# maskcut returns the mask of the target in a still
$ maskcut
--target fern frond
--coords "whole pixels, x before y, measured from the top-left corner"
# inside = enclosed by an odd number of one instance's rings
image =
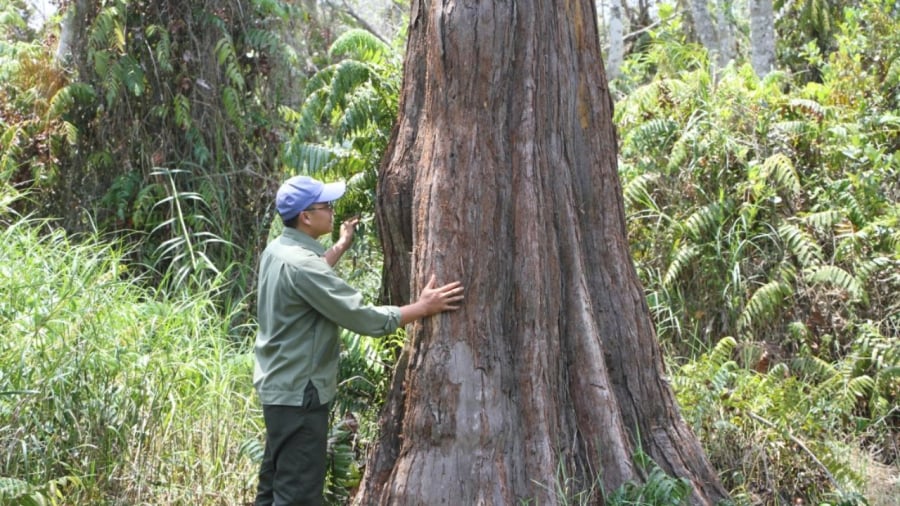
[[[672,120],[664,118],[655,118],[640,125],[631,132],[630,141],[636,149],[657,151],[662,150],[671,142],[678,127],[678,123]]]
[[[392,53],[391,48],[368,31],[360,29],[352,29],[343,33],[338,39],[334,41],[329,49],[329,57],[334,58],[341,58],[348,57],[355,60],[370,62],[374,64],[385,64]]]
[[[718,230],[724,220],[726,211],[730,206],[726,204],[718,202],[713,202],[700,208],[690,215],[684,224],[684,228],[687,234],[695,241],[699,243],[709,238],[711,234]]]
[[[101,10],[97,15],[89,30],[88,40],[92,48],[101,50],[113,47],[121,52],[125,48],[124,32],[122,25],[122,14],[118,5],[114,4]]]
[[[325,171],[333,160],[338,157],[338,153],[332,148],[328,146],[306,143],[301,143],[290,146],[285,155],[286,159],[286,164],[294,169],[294,173],[302,174],[307,173],[311,174]]]
[[[690,131],[677,138],[670,151],[666,167],[666,174],[674,174],[679,172],[679,170],[685,167],[693,154],[693,146],[696,140]]]
[[[236,54],[233,42],[231,38],[226,35],[217,41],[214,50],[217,60],[218,65],[222,66],[223,65],[230,60],[236,59]]]
[[[813,100],[800,98],[794,98],[789,101],[789,106],[796,111],[800,111],[806,115],[817,121],[821,121],[825,118],[827,110],[823,105]]]
[[[852,378],[846,383],[845,392],[848,397],[847,404],[851,409],[859,399],[863,399],[869,397],[873,391],[875,384],[874,379],[867,375],[861,375]]]
[[[675,254],[663,278],[663,287],[668,288],[679,278],[690,263],[700,256],[700,248],[694,245],[683,245]]]
[[[126,90],[136,97],[142,95],[146,85],[145,78],[145,74],[139,62],[132,55],[125,55],[118,60],[113,66],[111,71],[116,74],[117,80]]]
[[[309,94],[299,112],[300,116],[296,124],[296,129],[295,138],[301,141],[305,140],[314,134],[317,128],[323,120],[323,116],[329,111],[326,110],[329,100],[329,91],[326,89],[318,89]]]
[[[893,262],[889,257],[879,256],[874,258],[868,259],[858,264],[854,271],[858,279],[864,284],[868,282],[872,275],[885,269],[893,264]]]
[[[776,188],[788,190],[793,195],[799,194],[801,190],[801,182],[793,164],[792,160],[783,154],[778,153],[771,156],[764,161],[762,168],[767,180],[775,180]]]
[[[175,124],[182,129],[188,129],[191,125],[192,121],[191,120],[190,103],[187,97],[181,94],[177,94],[173,99],[173,107]]]
[[[18,141],[19,137],[22,132],[22,127],[18,124],[14,124],[6,129],[0,137],[0,168],[0,180],[7,181],[10,176],[15,172],[19,165],[19,161],[22,151]]]
[[[67,121],[63,121],[62,125],[62,129],[64,133],[64,137],[67,143],[71,146],[77,145],[79,137],[79,130],[74,124]]]
[[[812,356],[802,356],[795,358],[792,362],[792,370],[793,370],[812,379],[817,379],[820,381],[826,381],[839,375],[838,370],[830,363],[818,357]]]
[[[96,94],[92,86],[86,83],[75,82],[63,87],[58,90],[51,99],[47,114],[49,119],[54,119],[71,110],[77,104],[91,104],[96,98]]]
[[[847,216],[850,220],[857,228],[861,228],[865,227],[868,221],[866,214],[859,202],[853,194],[848,192],[843,192],[840,198],[840,202],[847,211]]]
[[[632,208],[645,207],[654,207],[650,191],[650,186],[658,181],[660,174],[653,172],[645,172],[627,182],[623,189],[623,193],[625,201],[625,205]]]
[[[367,82],[375,73],[369,65],[355,60],[345,60],[335,66],[335,72],[331,83],[331,87],[329,99],[326,109],[343,109],[346,107],[347,97],[359,86]]]
[[[708,356],[711,366],[717,370],[732,360],[734,351],[737,346],[737,342],[735,338],[731,336],[726,336],[719,340],[710,352]]]
[[[787,245],[787,250],[797,258],[802,268],[807,268],[819,265],[822,261],[822,252],[820,246],[809,234],[790,223],[787,223],[780,226],[778,230],[779,237]]]
[[[800,217],[802,222],[811,226],[819,230],[830,230],[843,219],[843,214],[837,210],[833,209],[806,214]]]
[[[277,33],[270,30],[251,28],[246,31],[244,36],[249,46],[256,49],[263,50],[274,53],[278,51],[281,46],[281,42]]]
[[[286,123],[292,124],[298,122],[301,117],[300,111],[295,110],[290,107],[286,105],[280,105],[278,108],[279,117]]]
[[[153,45],[154,49],[154,55],[156,59],[156,63],[163,72],[170,72],[173,70],[172,61],[172,56],[171,41],[169,33],[165,28],[159,25],[154,24],[147,27],[145,31],[148,39],[157,39]]]
[[[243,74],[240,69],[234,45],[232,39],[228,36],[224,36],[216,43],[215,52],[218,64],[222,67],[227,80],[231,85],[239,90],[245,89],[245,80]]]
[[[243,117],[240,97],[237,90],[229,86],[225,86],[222,91],[222,102],[227,116],[235,125],[239,131],[243,131],[244,127]]]
[[[806,280],[813,284],[820,284],[829,285],[842,290],[848,293],[852,300],[865,302],[867,299],[867,295],[862,287],[862,282],[847,271],[839,267],[831,265],[823,265],[809,270],[805,275]]]
[[[778,312],[785,300],[789,298],[792,293],[791,287],[784,283],[776,280],[766,283],[754,292],[738,319],[738,328],[744,330],[753,326],[757,323],[771,318]]]
[[[340,142],[349,137],[359,137],[363,134],[375,131],[371,126],[383,123],[390,124],[393,115],[379,103],[371,88],[363,87],[355,94],[347,104],[335,131],[336,140]]]

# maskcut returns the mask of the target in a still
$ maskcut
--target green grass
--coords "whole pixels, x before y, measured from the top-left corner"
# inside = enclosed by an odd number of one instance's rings
[[[0,474],[52,497],[51,484],[63,494],[65,504],[234,504],[251,496],[258,464],[240,451],[243,443],[262,434],[261,418],[252,389],[252,358],[247,347],[243,349],[227,344],[229,316],[217,312],[211,293],[169,294],[148,290],[130,276],[124,252],[94,236],[72,239],[44,223],[7,214],[0,215],[6,226],[0,236],[0,351],[0,467]]]

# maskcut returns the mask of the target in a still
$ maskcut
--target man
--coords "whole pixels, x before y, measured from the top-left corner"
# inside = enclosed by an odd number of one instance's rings
[[[327,251],[316,239],[333,229],[333,201],[345,194],[345,183],[324,183],[306,176],[296,176],[287,180],[277,191],[276,208],[286,226],[283,234],[267,246],[260,259],[258,291],[258,334],[255,345],[254,383],[262,403],[266,430],[266,446],[259,476],[256,505],[318,505],[322,503],[325,476],[329,407],[336,394],[340,345],[339,326],[364,335],[381,336],[394,332],[398,327],[437,313],[456,309],[463,298],[463,288],[458,281],[437,287],[433,275],[416,302],[402,307],[365,305],[360,293],[337,276],[331,268],[352,243],[357,218],[342,223],[339,241]]]

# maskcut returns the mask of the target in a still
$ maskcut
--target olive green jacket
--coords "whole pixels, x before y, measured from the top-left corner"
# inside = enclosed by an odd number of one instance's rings
[[[286,229],[281,236],[269,244],[261,256],[258,283],[258,332],[255,344],[254,384],[263,405],[302,406],[304,387],[311,381],[317,390],[320,402],[324,404],[332,401],[336,394],[340,344],[340,326],[365,336],[381,336],[395,332],[400,322],[400,312],[397,306],[375,306],[364,304],[362,295],[335,274],[324,258],[325,248],[313,238],[295,229]]]

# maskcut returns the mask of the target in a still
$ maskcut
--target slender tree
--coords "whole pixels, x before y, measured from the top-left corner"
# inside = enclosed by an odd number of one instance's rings
[[[751,63],[758,76],[763,77],[773,70],[775,62],[775,41],[773,4],[771,0],[750,0],[750,17]]]
[[[607,70],[607,80],[613,80],[619,76],[621,66],[624,61],[625,47],[624,19],[625,15],[623,3],[623,0],[611,0],[609,7],[609,17],[607,27],[609,45],[606,70]]]
[[[697,441],[679,414],[627,243],[610,96],[602,63],[593,1],[588,0],[493,2],[437,2],[418,0],[412,3],[399,121],[380,174],[378,212],[393,302],[403,302],[434,273],[442,280],[463,280],[468,292],[461,311],[439,316],[409,328],[409,341],[399,361],[382,421],[383,434],[369,457],[359,504],[513,504],[531,498],[542,504],[559,504],[562,495],[586,493],[599,503],[601,487],[609,491],[630,480],[643,479],[632,458],[639,448],[671,474],[689,479],[694,488],[692,503],[709,505],[727,496]]]

